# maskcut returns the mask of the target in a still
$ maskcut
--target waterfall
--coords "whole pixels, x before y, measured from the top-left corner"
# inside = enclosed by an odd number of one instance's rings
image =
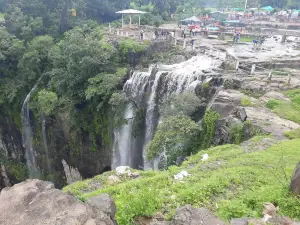
[[[47,167],[49,172],[51,172],[51,164],[49,158],[49,154],[47,141],[46,128],[46,120],[44,116],[41,117],[42,123],[42,131],[43,143],[46,156],[46,161]]]
[[[125,123],[120,129],[115,129],[114,132],[114,137],[115,139],[113,149],[114,149],[113,154],[113,159],[112,168],[116,168],[118,166],[132,166],[131,163],[131,156],[132,140],[131,136],[132,132],[132,129],[133,119],[131,119],[133,116],[133,112],[132,107],[129,103],[126,107],[124,114],[124,118],[129,120],[128,121],[126,125]]]
[[[189,91],[194,91],[197,86],[202,83],[206,76],[213,73],[213,69],[221,66],[223,60],[213,59],[209,56],[205,55],[198,55],[182,63],[171,65],[162,65],[155,68],[151,67],[145,72],[135,71],[127,81],[124,86],[123,91],[127,96],[135,101],[137,105],[145,110],[145,128],[140,137],[135,138],[131,133],[132,129],[133,121],[130,121],[119,129],[115,129],[114,134],[114,139],[113,150],[114,154],[113,159],[113,168],[123,165],[132,166],[134,157],[140,156],[142,162],[138,163],[144,168],[157,168],[157,162],[148,162],[145,160],[146,146],[153,137],[157,126],[160,121],[160,112],[165,101],[173,94],[178,94]],[[129,103],[124,113],[125,118],[132,117],[134,116],[134,112]]]
[[[28,104],[32,94],[36,89],[39,82],[40,81],[38,81],[26,97],[23,104],[22,109],[22,113],[21,118],[22,116],[23,132],[23,147],[25,148],[26,154],[26,162],[28,170],[29,178],[39,178],[41,174],[36,162],[36,153],[33,148],[33,142],[32,144],[33,139],[32,130],[30,120],[30,110]]]

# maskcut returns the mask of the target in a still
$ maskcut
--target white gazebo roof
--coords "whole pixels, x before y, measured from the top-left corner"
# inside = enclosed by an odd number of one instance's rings
[[[125,14],[123,15],[128,14],[138,14],[136,15],[141,14],[147,13],[146,12],[133,9],[127,9],[125,10],[124,10],[116,12],[118,14]]]

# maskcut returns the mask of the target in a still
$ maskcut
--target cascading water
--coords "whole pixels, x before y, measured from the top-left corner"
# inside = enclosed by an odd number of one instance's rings
[[[145,168],[157,168],[157,162],[148,162],[145,159],[146,146],[153,137],[156,128],[160,120],[160,110],[163,104],[171,95],[175,93],[177,94],[188,91],[194,91],[197,85],[201,84],[206,74],[212,72],[212,69],[220,67],[222,60],[214,59],[212,57],[205,55],[199,55],[179,64],[169,65],[163,65],[156,68],[150,67],[149,72],[134,72],[125,84],[123,90],[129,98],[133,99],[138,106],[144,108],[146,113],[145,118],[145,128],[139,137],[135,137],[131,134],[132,130],[133,121],[130,121],[120,129],[115,129],[115,138],[113,148],[114,155],[113,160],[113,168],[120,166],[129,166],[133,167],[133,158],[140,154],[142,160],[138,164]],[[129,104],[124,112],[125,118],[134,117],[134,112]]]
[[[46,162],[48,170],[49,171],[51,171],[51,166],[49,158],[49,153],[47,141],[46,128],[46,120],[44,116],[41,117],[42,123],[42,131],[43,143],[46,156]]]
[[[132,141],[131,137],[132,131],[132,127],[133,119],[131,119],[133,116],[133,111],[132,107],[129,103],[126,107],[124,115],[124,119],[128,119],[128,123],[124,125],[119,129],[115,129],[114,133],[114,137],[115,139],[113,149],[114,149],[113,154],[114,154],[112,168],[115,168],[120,165],[126,165],[131,166],[131,155]]]
[[[28,170],[29,178],[39,178],[41,174],[36,162],[36,154],[33,148],[32,138],[33,139],[31,124],[30,121],[30,112],[28,104],[32,94],[36,89],[39,82],[40,81],[38,81],[26,97],[23,104],[22,109],[22,114],[23,134],[23,147],[25,148],[26,154],[26,162]]]

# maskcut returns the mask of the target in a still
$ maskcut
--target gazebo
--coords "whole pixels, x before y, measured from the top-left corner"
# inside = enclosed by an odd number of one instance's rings
[[[129,15],[130,17],[130,23],[129,25],[131,29],[132,21],[132,16],[136,16],[135,15],[139,17],[139,27],[140,25],[140,16],[141,14],[145,14],[146,12],[141,11],[133,9],[127,9],[125,10],[124,10],[116,12],[118,14],[122,14],[122,29],[124,26],[124,15]]]

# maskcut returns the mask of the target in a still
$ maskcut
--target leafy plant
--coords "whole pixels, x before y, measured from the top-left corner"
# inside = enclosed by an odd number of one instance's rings
[[[252,106],[252,104],[251,100],[247,95],[245,98],[244,96],[241,100],[241,106],[247,107],[248,106]]]

